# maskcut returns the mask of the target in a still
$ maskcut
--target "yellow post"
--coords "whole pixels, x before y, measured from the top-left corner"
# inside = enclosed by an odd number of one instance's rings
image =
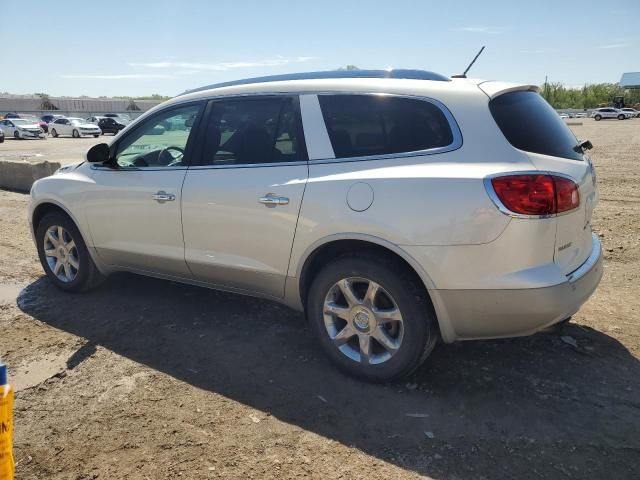
[[[13,403],[13,390],[7,381],[7,372],[6,365],[0,364],[0,480],[14,480],[13,438],[13,425],[12,421]]]

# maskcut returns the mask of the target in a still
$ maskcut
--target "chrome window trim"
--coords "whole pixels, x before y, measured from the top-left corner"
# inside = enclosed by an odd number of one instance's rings
[[[585,179],[578,181],[569,175],[563,173],[539,170],[525,170],[521,171],[502,172],[486,176],[483,180],[484,187],[492,202],[500,212],[512,218],[535,219],[546,219],[559,217],[573,213],[579,210],[582,203],[582,198],[576,208],[559,213],[544,215],[529,215],[513,212],[506,207],[501,201],[494,190],[491,180],[498,177],[520,175],[543,175],[563,177],[572,181],[577,184],[579,189]]]
[[[166,108],[173,108],[183,104],[204,101],[204,102],[246,97],[296,96],[309,95],[363,95],[384,96],[404,98],[428,102],[439,108],[446,118],[452,133],[453,139],[452,143],[446,146],[416,151],[356,157],[336,158],[328,158],[308,160],[309,165],[314,164],[340,163],[410,158],[445,153],[460,149],[463,145],[463,137],[459,126],[452,113],[441,101],[428,96],[366,91],[351,91],[347,92],[338,90],[321,91],[295,91],[239,93],[216,95],[203,95],[196,99],[192,98],[170,103]],[[295,162],[262,163],[238,165],[204,166],[189,166],[188,169],[204,169],[265,167],[301,164],[307,164],[305,161]],[[147,115],[142,115],[133,122],[127,128],[142,120]],[[162,113],[165,108],[161,108],[157,110],[150,110],[154,115]],[[141,169],[148,170],[152,167],[141,167]]]

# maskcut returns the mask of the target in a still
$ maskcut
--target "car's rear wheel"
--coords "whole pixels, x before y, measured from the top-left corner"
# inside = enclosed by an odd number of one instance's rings
[[[79,130],[74,129],[72,132],[72,137],[75,138],[79,138],[80,136],[79,132],[77,131]]]
[[[401,378],[411,373],[422,363],[433,349],[438,339],[438,331],[435,317],[425,291],[405,268],[395,261],[368,254],[341,257],[326,265],[314,278],[307,298],[307,312],[311,326],[322,347],[331,360],[342,370],[352,375],[369,381],[380,382]]]
[[[98,138],[99,136],[99,134],[94,134],[94,136],[93,134],[94,138]]]
[[[73,221],[67,216],[57,211],[44,216],[39,223],[36,230],[36,239],[39,258],[45,272],[51,281],[58,287],[66,291],[77,292],[88,290],[98,285],[103,279],[91,257],[80,233]]]
[[[56,130],[54,129],[51,130],[51,135],[55,138],[59,137],[58,136],[58,134]]]
[[[595,115],[594,118],[596,121],[600,121],[602,119],[601,115]]]

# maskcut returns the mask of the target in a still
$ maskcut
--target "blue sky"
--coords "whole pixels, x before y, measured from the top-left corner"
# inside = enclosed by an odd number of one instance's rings
[[[209,83],[261,75],[331,69],[351,63],[362,68],[413,68],[428,69],[449,75],[461,72],[482,45],[488,47],[470,73],[475,77],[542,84],[544,77],[570,85],[600,82],[618,82],[623,71],[640,71],[639,0],[477,1],[412,1],[408,0],[378,1],[325,0],[317,1],[112,0],[108,2],[66,0],[45,3],[32,1],[2,2],[0,9],[0,30],[4,39],[0,62],[0,90],[15,93],[47,92],[52,95],[143,95],[155,93],[171,95]]]

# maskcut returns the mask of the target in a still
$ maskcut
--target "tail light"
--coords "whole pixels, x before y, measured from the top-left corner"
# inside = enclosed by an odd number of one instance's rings
[[[500,202],[509,211],[517,214],[537,216],[547,216],[569,211],[578,207],[580,203],[578,185],[569,179],[555,175],[543,174],[522,174],[518,175],[509,175],[492,178],[491,185]]]

